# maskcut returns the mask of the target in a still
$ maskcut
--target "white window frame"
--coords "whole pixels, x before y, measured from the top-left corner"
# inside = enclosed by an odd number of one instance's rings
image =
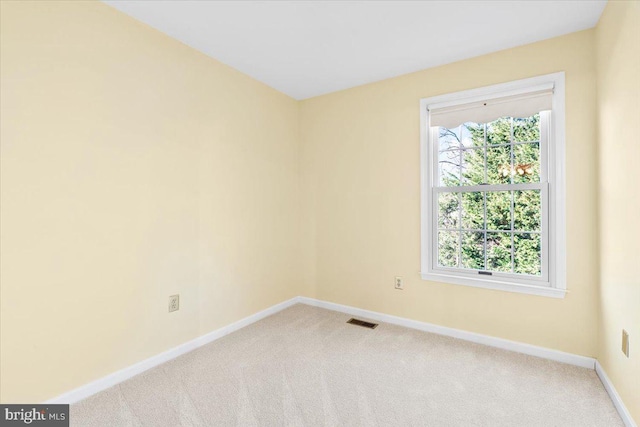
[[[565,180],[565,76],[563,71],[551,74],[422,99],[420,105],[421,149],[421,276],[424,280],[552,297],[563,298],[566,292],[566,229]],[[517,277],[512,274],[502,274],[495,272],[490,276],[482,276],[476,271],[441,267],[437,266],[437,205],[434,201],[438,172],[436,165],[438,150],[438,127],[430,128],[429,109],[436,105],[442,107],[527,93],[538,87],[553,84],[552,110],[541,114],[541,123],[546,120],[548,132],[540,132],[541,176],[540,183],[530,183],[531,189],[540,189],[542,194],[546,191],[548,206],[542,206],[541,218],[543,238],[541,245],[544,272],[538,279],[531,276]],[[476,191],[495,190],[499,185],[480,185]],[[467,192],[474,187],[466,187]]]

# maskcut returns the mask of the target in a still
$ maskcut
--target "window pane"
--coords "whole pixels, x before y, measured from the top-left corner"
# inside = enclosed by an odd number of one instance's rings
[[[462,228],[467,229],[484,229],[484,198],[482,192],[470,192],[466,193],[461,193],[462,203]]]
[[[466,268],[484,270],[484,233],[478,232],[462,232],[461,261],[462,267]]]
[[[461,149],[461,127],[451,129],[440,127],[439,130],[439,151],[443,151],[451,149]]]
[[[460,138],[462,147],[466,148],[477,147],[484,147],[484,131],[483,127],[476,129],[478,126],[477,124],[470,122],[462,125],[460,129]]]
[[[446,267],[458,267],[458,256],[459,234],[458,232],[442,231],[438,233],[438,265]]]
[[[540,118],[539,113],[533,116],[525,118],[513,118],[513,132],[514,142],[538,142],[540,139]]]
[[[438,199],[439,212],[438,217],[438,228],[458,228],[459,224],[459,193],[440,193]]]
[[[491,122],[486,124],[486,136],[488,145],[503,144],[507,144],[511,142],[511,117],[503,117]]]
[[[508,146],[490,147],[487,148],[487,184],[509,184],[511,181],[511,147],[507,145]]]
[[[450,150],[446,151],[439,152],[439,186],[456,186],[460,184],[460,150]]]
[[[495,233],[487,232],[487,270],[505,272],[511,272],[511,233]]]
[[[538,190],[487,191],[482,187],[483,191],[455,193],[447,192],[438,194],[438,266],[540,276],[541,272],[542,192]],[[475,186],[483,184],[496,185],[541,182],[540,114],[529,117],[503,117],[487,124],[468,122],[454,129],[440,128],[439,141],[439,174],[438,181],[440,186]]]
[[[462,152],[462,185],[479,185],[485,183],[484,172],[484,151],[483,147],[478,149],[467,149]]]
[[[514,272],[522,274],[537,275],[541,275],[541,243],[539,234],[527,233],[514,233]]]
[[[540,231],[541,227],[541,198],[539,190],[528,190],[524,191],[514,191],[514,229],[522,231]]]
[[[486,192],[486,214],[487,230],[511,230],[511,192],[507,191],[502,191],[500,192]]]
[[[479,124],[471,122],[463,124],[462,137],[463,145],[466,147],[484,147],[484,124]]]
[[[535,182],[540,182],[540,148],[539,143],[528,143],[526,144],[518,144],[514,145],[514,160],[513,169],[514,183]]]

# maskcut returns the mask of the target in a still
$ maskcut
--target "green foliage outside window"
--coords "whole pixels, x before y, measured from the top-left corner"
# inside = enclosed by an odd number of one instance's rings
[[[438,264],[442,266],[534,275],[541,275],[541,195],[539,190],[513,190],[504,191],[441,192],[438,197]],[[537,114],[526,118],[502,117],[488,124],[466,123],[455,129],[440,128],[439,149],[439,186],[449,187],[529,183],[540,181],[540,118]]]

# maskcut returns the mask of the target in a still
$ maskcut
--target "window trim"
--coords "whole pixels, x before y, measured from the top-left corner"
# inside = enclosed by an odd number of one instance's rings
[[[566,291],[566,238],[565,169],[565,75],[563,71],[551,74],[421,99],[420,103],[421,167],[421,278],[425,280],[499,290],[559,298],[564,298]],[[541,183],[544,191],[548,191],[549,209],[543,209],[542,217],[547,217],[548,225],[547,253],[548,265],[548,281],[528,278],[517,280],[496,276],[489,278],[473,276],[463,271],[449,271],[445,268],[433,266],[434,243],[438,240],[430,238],[434,235],[433,185],[435,172],[432,166],[434,139],[429,126],[429,108],[435,105],[439,107],[460,104],[485,99],[490,99],[526,93],[553,84],[552,109],[548,114],[548,140],[546,145],[546,164],[541,154],[541,168],[546,168],[548,183]]]

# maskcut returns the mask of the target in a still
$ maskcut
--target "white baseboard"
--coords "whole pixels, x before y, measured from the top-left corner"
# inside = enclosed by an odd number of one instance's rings
[[[375,320],[419,330],[460,339],[489,346],[525,354],[587,368],[594,369],[595,363],[595,358],[582,356],[542,347],[508,340],[438,325],[394,316],[344,305],[328,302],[306,297],[298,297],[298,301],[305,304]]]
[[[216,340],[293,305],[297,303],[299,296],[275,305],[224,327],[218,329],[154,356],[118,371],[46,401],[45,404],[72,404],[108,388],[118,384],[134,376]]]
[[[626,427],[637,427],[637,426],[616,390],[603,368],[597,360],[595,366],[595,370],[598,376],[603,384],[613,403],[621,417]]]
[[[408,319],[334,303],[306,297],[297,297],[298,302],[372,320],[393,324],[423,331],[456,338],[489,346],[534,356],[591,369],[595,369],[604,386],[626,427],[638,427],[600,364],[596,359],[551,349],[489,336],[466,331]]]
[[[413,320],[306,297],[296,297],[275,305],[231,324],[216,330],[152,357],[58,396],[43,403],[46,404],[72,404],[124,381],[152,368],[207,344],[291,306],[297,303],[301,303],[344,313],[356,316],[456,338],[485,345],[579,366],[596,370],[606,389],[624,421],[627,427],[637,427],[602,368],[593,358],[567,353],[555,350],[461,330]]]

